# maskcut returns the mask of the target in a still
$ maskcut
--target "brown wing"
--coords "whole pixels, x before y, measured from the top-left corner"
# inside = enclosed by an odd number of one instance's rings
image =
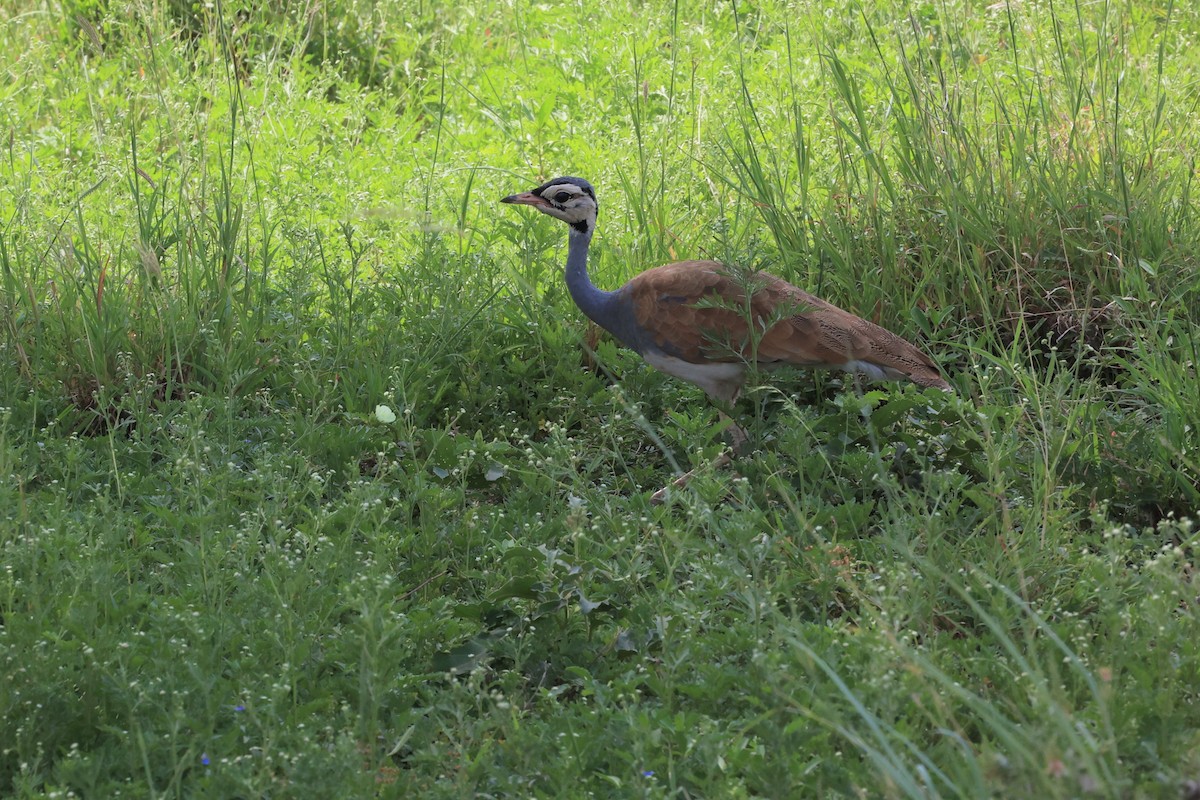
[[[854,367],[865,363],[892,379],[907,378],[920,385],[949,389],[933,361],[920,350],[894,334],[766,273],[757,274],[747,316],[745,291],[722,264],[710,261],[683,261],[642,272],[625,286],[633,301],[638,324],[653,335],[657,344],[694,363],[709,361],[736,361],[752,356],[747,317],[761,328],[769,326],[758,342],[755,358],[763,366],[785,363],[803,367]]]

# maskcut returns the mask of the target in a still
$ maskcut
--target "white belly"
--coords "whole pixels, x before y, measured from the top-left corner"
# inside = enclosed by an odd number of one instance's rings
[[[646,362],[656,369],[700,387],[710,396],[723,401],[729,402],[735,399],[743,383],[746,366],[737,362],[713,362],[700,364],[690,362],[658,352],[647,351],[643,355]]]
[[[887,380],[901,380],[908,376],[895,369],[860,360],[851,360],[839,366],[846,372],[862,374],[872,381]]]

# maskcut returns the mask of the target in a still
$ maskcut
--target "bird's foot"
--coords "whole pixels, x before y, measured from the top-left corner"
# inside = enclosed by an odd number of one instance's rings
[[[650,504],[655,505],[662,504],[667,499],[669,492],[673,489],[683,489],[697,473],[699,469],[693,469],[676,479],[670,484],[655,492],[650,498]],[[710,468],[717,469],[724,467],[731,463],[734,455],[729,451],[725,451],[711,463]]]

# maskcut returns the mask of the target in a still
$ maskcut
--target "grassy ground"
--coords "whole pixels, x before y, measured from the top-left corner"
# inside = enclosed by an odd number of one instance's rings
[[[1193,189],[1199,140],[1200,11],[1190,3],[1015,3],[556,3],[333,0],[322,4],[16,0],[0,22],[0,332],[0,795],[16,797],[1197,797],[1200,774],[1200,634],[1195,577],[1200,480],[1200,229]],[[723,447],[701,393],[652,371],[583,324],[562,286],[563,228],[496,202],[559,173],[589,177],[601,196],[592,278],[607,288],[665,259],[707,256],[769,269],[919,342],[943,364],[957,394],[857,385],[833,375],[776,374],[739,407],[756,447],[733,471],[708,472],[660,508],[647,495]]]

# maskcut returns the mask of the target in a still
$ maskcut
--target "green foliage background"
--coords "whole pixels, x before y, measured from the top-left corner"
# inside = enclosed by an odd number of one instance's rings
[[[1172,3],[858,3],[192,2],[16,0],[0,22],[0,349],[0,777],[0,794],[22,798],[148,796],[1180,797],[1200,778],[1195,511],[1200,504],[1196,162],[1200,9]],[[678,470],[708,463],[723,447],[713,412],[694,389],[653,372],[583,323],[561,285],[562,227],[496,202],[559,173],[591,179],[602,203],[591,276],[609,288],[662,261],[705,256],[769,270],[916,341],[942,364],[956,395],[794,373],[775,374],[740,407],[757,448],[731,471],[706,472],[662,508],[647,499]]]

